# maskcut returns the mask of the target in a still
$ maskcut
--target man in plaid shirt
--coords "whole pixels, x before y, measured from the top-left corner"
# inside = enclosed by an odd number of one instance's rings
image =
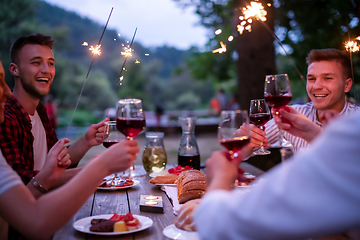
[[[9,67],[10,73],[14,76],[15,84],[12,94],[8,99],[5,106],[5,120],[0,126],[0,145],[2,152],[10,166],[20,175],[24,183],[26,184],[41,171],[46,174],[39,174],[36,180],[46,190],[60,186],[80,170],[79,168],[68,169],[60,176],[54,172],[54,168],[51,163],[46,161],[48,153],[52,147],[58,140],[55,132],[51,125],[46,113],[46,108],[40,103],[40,99],[49,93],[50,89],[55,73],[55,61],[52,49],[54,41],[51,37],[41,34],[35,34],[21,37],[15,41],[10,50],[11,63]],[[85,134],[76,142],[68,147],[68,151],[72,163],[71,166],[76,167],[78,163],[87,151],[93,146],[102,144],[103,130],[103,126],[106,119],[98,123],[92,125]]]

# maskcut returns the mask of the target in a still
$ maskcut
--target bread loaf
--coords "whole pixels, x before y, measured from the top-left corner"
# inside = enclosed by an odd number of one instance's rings
[[[200,198],[204,195],[207,187],[205,175],[200,171],[198,170],[190,169],[192,170],[187,170],[180,173],[178,178],[176,182],[177,184],[177,192],[179,203],[182,204],[190,200]]]

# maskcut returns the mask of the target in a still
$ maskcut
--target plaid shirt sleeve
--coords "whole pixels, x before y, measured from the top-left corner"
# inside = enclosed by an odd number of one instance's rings
[[[0,144],[2,152],[8,163],[20,176],[26,185],[39,171],[33,170],[34,165],[33,158],[33,154],[32,149],[33,139],[32,135],[29,136],[24,129],[24,126],[20,126],[18,122],[5,118],[5,122],[0,125],[0,132],[1,130],[0,139]]]

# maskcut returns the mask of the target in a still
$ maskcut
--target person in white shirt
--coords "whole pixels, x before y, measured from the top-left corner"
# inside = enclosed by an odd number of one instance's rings
[[[242,161],[239,159],[230,162],[221,151],[214,152],[206,164],[206,171],[210,181],[207,192],[200,202],[195,204],[194,219],[196,229],[202,239],[278,239],[303,239],[328,236],[345,232],[350,230],[350,237],[360,229],[360,174],[360,150],[359,146],[360,138],[360,112],[344,117],[340,117],[328,124],[322,134],[315,138],[313,131],[320,133],[319,127],[306,118],[299,117],[300,113],[291,108],[287,114],[284,109],[280,110],[290,121],[287,126],[288,130],[295,134],[300,131],[307,140],[311,142],[311,146],[307,151],[301,152],[282,164],[275,167],[263,175],[261,180],[255,183],[249,191],[244,191],[240,189],[230,190],[238,174],[238,164]],[[190,225],[191,221],[185,221],[183,212],[190,216],[192,211],[185,205],[180,211],[180,223]]]
[[[306,60],[308,65],[306,91],[311,102],[303,105],[293,105],[295,109],[313,122],[322,128],[324,123],[319,118],[319,114],[327,110],[334,110],[344,116],[356,111],[360,110],[358,106],[345,100],[346,95],[350,90],[353,84],[350,59],[345,52],[335,49],[315,49],[310,52]],[[261,141],[266,148],[277,142],[279,138],[279,130],[273,119],[272,119],[265,124],[265,132],[253,125],[251,128],[251,143],[242,149],[243,156],[250,156],[254,147],[260,147]],[[292,143],[294,152],[298,151],[302,148],[306,148],[310,145],[304,139],[297,137],[285,132],[283,135],[285,139]]]
[[[18,175],[7,163],[2,153],[0,153],[0,239],[7,239],[7,223],[28,238],[35,239],[48,239],[71,218],[94,192],[105,176],[128,169],[137,158],[136,155],[139,151],[138,145],[136,140],[125,140],[111,146],[101,154],[96,156],[77,174],[64,185],[46,194],[42,195],[32,182],[25,186]],[[71,163],[69,154],[65,145],[69,139],[60,139],[49,151],[46,165],[47,171],[52,172],[51,176],[56,180],[64,173],[66,169]],[[1,60],[0,61],[0,122],[4,122],[4,107],[6,99],[11,96],[11,92],[8,86],[5,82],[5,75]],[[46,171],[42,171],[37,174],[40,175]]]

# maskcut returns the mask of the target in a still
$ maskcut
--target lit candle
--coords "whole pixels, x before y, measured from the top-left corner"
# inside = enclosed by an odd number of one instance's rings
[[[154,200],[159,198],[156,196],[149,196],[144,198],[147,200]]]

